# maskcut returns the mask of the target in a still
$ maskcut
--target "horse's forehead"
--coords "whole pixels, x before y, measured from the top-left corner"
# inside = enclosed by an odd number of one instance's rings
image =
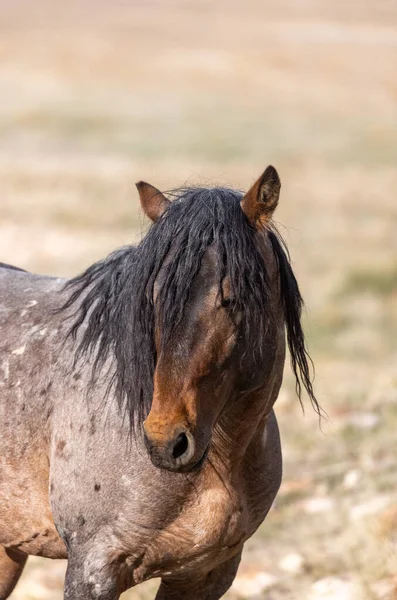
[[[222,263],[229,262],[233,257],[223,255],[223,250],[219,242],[214,241],[203,252],[200,262],[200,267],[193,282],[193,286],[201,282],[201,284],[206,283],[206,287],[211,287],[207,284],[215,285],[230,286],[229,269],[226,268],[222,275],[222,281],[219,280],[220,273],[226,265]],[[267,231],[263,231],[258,237],[257,243],[264,262],[269,280],[269,284],[278,274],[278,265],[269,236]],[[169,266],[175,260],[177,260],[177,249],[172,247],[171,248],[159,270],[154,285],[155,297],[161,288],[162,282],[166,279]]]
[[[204,295],[209,294],[216,296],[217,291],[219,287],[219,274],[217,266],[218,260],[217,251],[213,244],[205,250],[201,259],[200,267],[193,280],[190,285],[190,291],[189,295],[191,299],[198,299]],[[153,285],[154,299],[156,300],[161,292],[162,286],[166,280],[169,264],[175,259],[175,255],[168,255],[158,273]],[[179,281],[179,285],[183,285],[183,281]]]
[[[217,243],[212,243],[204,251],[201,258],[199,273],[202,273],[206,275],[215,274],[217,265],[219,261]],[[167,275],[169,267],[173,261],[178,260],[177,255],[177,248],[171,248],[164,260],[158,272],[154,286],[156,290],[160,287],[163,280]]]
[[[205,275],[210,275],[211,273],[215,274],[217,270],[217,266],[219,263],[219,249],[217,243],[212,243],[204,252],[202,258],[200,267],[200,271]]]

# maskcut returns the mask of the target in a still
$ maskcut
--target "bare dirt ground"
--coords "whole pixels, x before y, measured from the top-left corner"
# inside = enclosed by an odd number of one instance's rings
[[[139,212],[134,180],[145,179],[166,190],[185,183],[224,183],[244,190],[269,162],[276,165],[284,182],[277,219],[290,248],[307,307],[306,328],[309,345],[316,367],[316,390],[328,417],[320,427],[308,404],[302,415],[288,368],[277,408],[283,441],[285,472],[280,495],[266,522],[247,545],[243,562],[228,599],[391,600],[397,597],[397,480],[395,450],[397,419],[397,4],[392,0],[338,1],[230,1],[188,0],[63,3],[2,0],[0,8],[0,259],[39,272],[70,276],[118,246],[138,239],[148,226]],[[60,600],[65,562],[32,558],[11,599],[16,600]],[[152,599],[156,583],[150,582],[124,595],[125,600]]]

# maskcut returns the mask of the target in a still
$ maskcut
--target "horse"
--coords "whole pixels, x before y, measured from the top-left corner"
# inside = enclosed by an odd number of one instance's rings
[[[145,181],[137,184],[142,209],[152,222],[141,243],[119,249],[71,280],[37,275],[3,264],[0,269],[0,600],[6,599],[16,584],[28,555],[68,559],[64,590],[65,600],[115,600],[127,589],[151,578],[161,578],[156,600],[217,600],[232,586],[245,542],[264,520],[278,492],[283,472],[279,433],[273,408],[282,382],[287,342],[299,398],[304,387],[316,411],[320,409],[313,390],[311,367],[301,324],[302,299],[286,248],[271,219],[279,199],[281,183],[276,170],[269,166],[246,194],[226,188],[182,188],[166,195]]]

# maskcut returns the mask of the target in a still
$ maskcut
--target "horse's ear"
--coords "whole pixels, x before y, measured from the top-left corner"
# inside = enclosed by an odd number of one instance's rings
[[[270,220],[277,205],[280,193],[281,183],[276,169],[272,166],[268,166],[260,178],[254,184],[245,195],[241,201],[241,208],[251,223],[257,227],[264,226]]]
[[[136,183],[142,208],[146,215],[155,223],[161,216],[165,210],[170,205],[170,201],[166,198],[162,192],[150,184],[143,181]]]

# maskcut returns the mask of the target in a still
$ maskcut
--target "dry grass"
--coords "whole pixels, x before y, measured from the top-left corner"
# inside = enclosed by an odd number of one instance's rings
[[[133,181],[144,178],[165,189],[188,182],[209,181],[245,188],[269,161],[278,166],[284,185],[277,218],[289,244],[307,305],[306,330],[317,373],[317,394],[329,417],[320,428],[309,407],[302,417],[289,372],[278,405],[285,460],[284,482],[276,505],[262,528],[247,546],[237,585],[226,597],[237,598],[372,600],[397,598],[396,518],[396,471],[393,447],[397,422],[397,214],[395,192],[397,185],[397,9],[393,2],[369,0],[362,2],[225,1],[194,0],[161,2],[34,3],[20,1],[0,4],[0,259],[40,272],[71,275],[119,245],[135,240],[147,227],[138,210]],[[61,599],[64,563],[31,559],[13,600]],[[153,598],[153,582],[127,593],[125,598]]]

